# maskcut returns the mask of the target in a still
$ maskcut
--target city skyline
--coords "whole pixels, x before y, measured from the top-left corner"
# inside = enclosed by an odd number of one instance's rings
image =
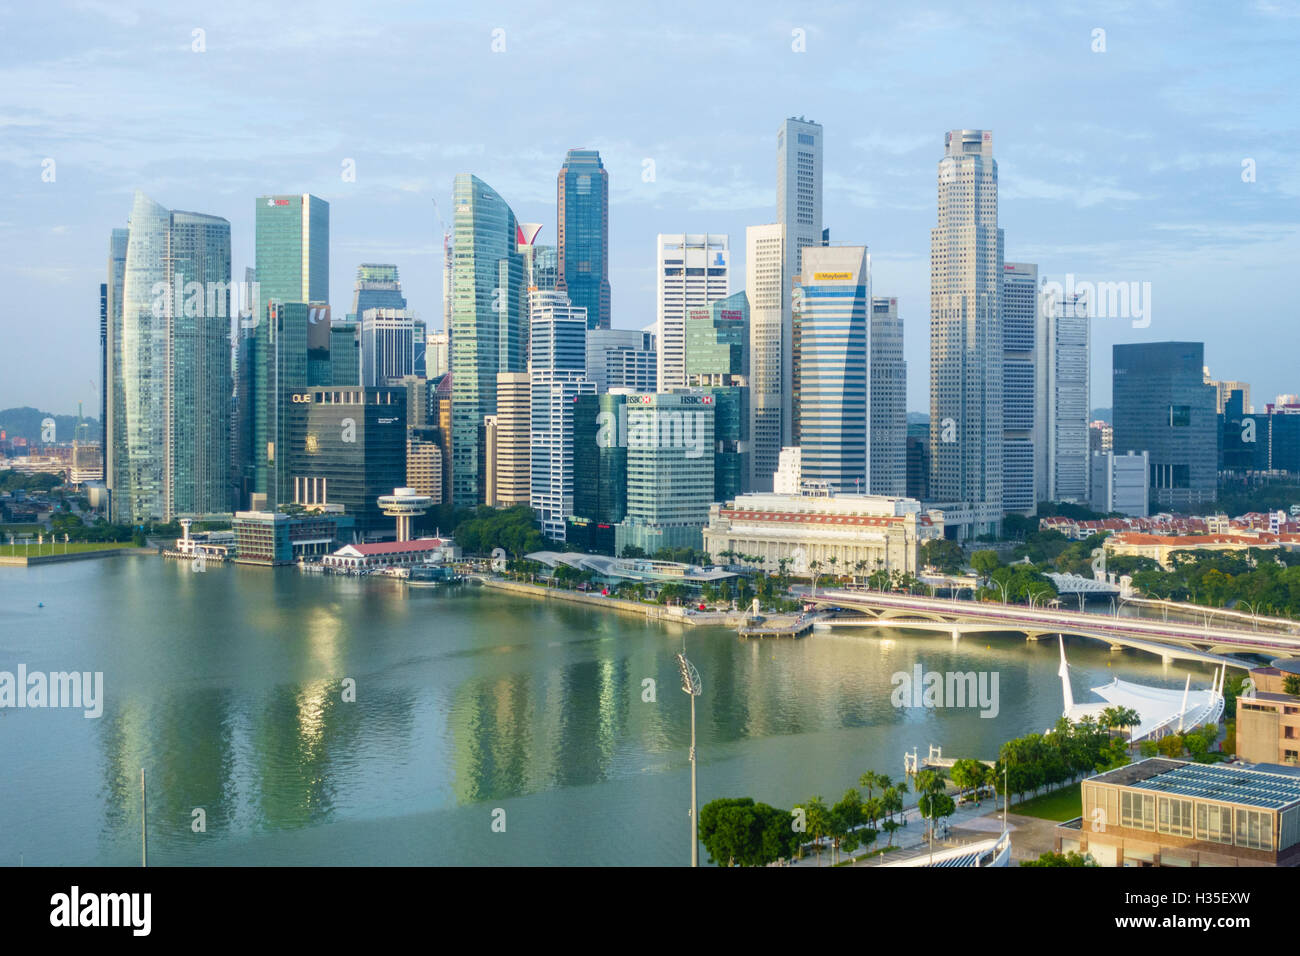
[[[1026,11],[1012,22],[980,26],[954,5],[906,14],[879,11],[870,32],[840,31],[835,13],[814,9],[787,22],[770,9],[743,27],[714,15],[672,29],[672,43],[631,43],[630,36],[667,36],[654,14],[629,14],[603,31],[562,29],[537,12],[439,25],[380,6],[372,23],[312,34],[312,55],[352,54],[424,40],[451,25],[466,38],[436,70],[420,68],[382,109],[327,71],[309,85],[265,56],[267,43],[287,53],[308,39],[258,34],[256,11],[213,12],[207,24],[94,6],[56,50],[44,37],[44,14],[10,15],[6,27],[21,53],[9,66],[0,107],[12,134],[6,160],[14,190],[0,232],[0,256],[17,313],[49,316],[41,323],[11,323],[15,352],[40,356],[48,341],[60,343],[61,375],[39,361],[15,365],[0,380],[0,406],[35,404],[55,411],[98,406],[97,291],[103,279],[104,238],[124,221],[137,187],[172,209],[199,209],[230,220],[233,275],[253,264],[254,225],[247,205],[258,196],[311,193],[331,203],[330,283],[345,295],[361,262],[394,262],[412,311],[436,331],[442,298],[439,218],[451,224],[451,178],[466,171],[493,185],[521,220],[543,222],[543,242],[556,240],[555,172],[570,147],[598,149],[609,175],[612,327],[642,328],[654,321],[654,238],[662,231],[725,233],[734,249],[733,275],[744,276],[744,228],[773,221],[777,201],[772,165],[776,128],[784,117],[804,115],[825,129],[823,221],[833,240],[870,245],[876,284],[897,298],[909,371],[907,408],[928,406],[928,262],[924,232],[934,223],[933,164],[945,129],[982,128],[996,133],[1006,259],[1036,262],[1048,280],[1150,282],[1154,300],[1146,327],[1121,317],[1093,319],[1092,405],[1108,405],[1112,344],[1197,339],[1217,376],[1250,382],[1258,401],[1296,389],[1284,349],[1257,349],[1284,303],[1276,277],[1299,249],[1296,160],[1273,146],[1294,126],[1283,97],[1296,69],[1278,55],[1300,32],[1295,5],[1245,4],[1229,12],[1183,11],[1181,17],[1201,28],[1170,38],[1162,15],[1116,8],[1079,15]],[[641,91],[636,70],[655,76],[714,47],[713,73],[745,93],[725,109],[679,114]],[[511,129],[497,133],[475,120],[495,95],[464,86],[490,69],[532,77],[534,111],[515,111]],[[577,83],[535,69],[581,47],[614,78],[584,113],[598,123],[557,111]],[[1016,66],[970,75],[942,53],[981,40],[1017,49]],[[443,92],[426,118],[386,124],[402,138],[375,145],[376,125],[433,84]],[[241,116],[265,117],[232,139],[211,134],[225,97],[235,97]],[[25,78],[56,63],[67,82],[36,104],[21,98]],[[179,57],[175,91],[146,85],[158,58]],[[238,86],[239,63],[256,56],[258,86]],[[1050,63],[1033,91],[1023,89],[1023,70]],[[865,90],[879,97],[868,126],[858,118]],[[338,98],[337,116],[296,101],[310,91],[312,103]],[[146,121],[133,104],[146,95],[160,99]],[[198,159],[186,144],[203,130],[210,145]],[[1206,283],[1204,276],[1230,273],[1234,283]],[[869,66],[847,66],[862,51]]]

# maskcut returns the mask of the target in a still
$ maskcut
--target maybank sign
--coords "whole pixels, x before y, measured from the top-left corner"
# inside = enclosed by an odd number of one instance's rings
[[[827,281],[852,281],[854,278],[854,274],[850,272],[816,272],[814,275],[814,281],[818,282]]]

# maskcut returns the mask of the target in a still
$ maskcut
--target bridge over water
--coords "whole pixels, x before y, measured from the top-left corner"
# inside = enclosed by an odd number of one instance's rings
[[[1222,655],[1252,653],[1276,658],[1300,655],[1300,636],[1199,625],[1189,622],[1161,621],[994,603],[934,598],[860,590],[820,590],[804,599],[815,604],[860,612],[861,617],[829,621],[832,626],[884,627],[945,632],[957,639],[963,634],[1016,631],[1033,640],[1060,634],[1101,640],[1117,650],[1126,646],[1158,655],[1166,662],[1178,659],[1245,668],[1251,666],[1236,658]]]

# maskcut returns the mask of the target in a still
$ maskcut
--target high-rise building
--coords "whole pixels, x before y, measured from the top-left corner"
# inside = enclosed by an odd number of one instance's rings
[[[497,390],[497,409],[492,430],[493,441],[489,446],[492,454],[491,467],[486,469],[490,477],[490,484],[485,497],[486,504],[503,507],[530,503],[531,441],[531,420],[532,398],[530,373],[525,372],[498,373]]]
[[[417,319],[404,309],[374,308],[363,312],[360,317],[360,346],[361,384],[366,388],[380,387],[394,380],[416,374],[416,341],[423,338],[423,334],[417,336]]]
[[[786,227],[780,223],[746,227],[746,293],[749,299],[750,329],[750,369],[749,394],[751,450],[749,487],[755,491],[770,491],[782,448],[791,445],[791,323],[789,290],[786,275]]]
[[[361,382],[360,333],[361,326],[359,322],[333,322],[330,331],[330,360],[331,374],[330,385],[335,386],[359,386]]]
[[[106,331],[104,349],[105,410],[101,424],[103,428],[104,469],[106,487],[112,492],[125,482],[126,453],[122,341],[123,331],[123,289],[129,234],[129,229],[112,229],[110,237],[107,273]]]
[[[616,553],[622,555],[627,547],[638,548],[651,556],[663,548],[700,548],[714,493],[713,408],[712,396],[682,392],[628,395],[627,512],[615,530]]]
[[[603,393],[612,388],[624,387],[643,392],[656,390],[657,378],[657,358],[654,333],[650,331],[621,329],[590,329],[587,338],[587,367],[586,378],[595,385],[598,393]]]
[[[797,495],[801,493],[802,485],[801,456],[801,449],[797,446],[780,449],[778,468],[772,477],[773,493],[780,495]]]
[[[255,207],[256,275],[262,301],[329,303],[329,202],[310,194],[258,196]]]
[[[906,497],[924,501],[930,499],[929,490],[930,464],[929,457],[929,426],[927,422],[907,425],[906,462]]]
[[[1035,413],[1036,491],[1038,500],[1083,503],[1089,501],[1090,463],[1090,334],[1089,305],[1086,295],[1074,293],[1067,299],[1050,286],[1042,296],[1038,310]]]
[[[868,476],[869,370],[871,306],[870,261],[866,246],[809,247],[803,251],[802,294],[803,325],[801,409],[801,480],[825,486],[831,493],[866,492]]]
[[[689,310],[686,325],[685,363],[687,383],[693,392],[710,395],[714,398],[715,500],[726,500],[747,491],[750,466],[748,390],[749,362],[749,307],[747,294],[743,290],[703,307]]]
[[[618,389],[609,393],[580,395],[575,405],[574,446],[574,514],[599,525],[613,525],[625,518],[627,501],[627,389]]]
[[[436,381],[449,370],[449,348],[448,333],[444,332],[429,332],[426,336],[426,377],[432,381]]]
[[[354,290],[354,298],[351,312],[348,316],[348,321],[357,321],[367,309],[387,309],[406,310],[407,302],[401,291],[398,267],[394,264],[364,263],[358,266]]]
[[[112,426],[113,513],[116,521],[169,520],[179,515],[231,514],[229,479],[231,366],[230,231],[228,220],[202,214],[168,210],[137,191],[130,218],[122,276],[120,339],[110,346],[110,360],[119,363],[108,375],[121,390],[121,402],[111,399],[115,420]],[[109,318],[116,327],[114,293],[110,292]],[[118,241],[115,235],[110,253],[110,272]]]
[[[514,214],[498,193],[474,175],[460,174],[455,177],[454,261],[450,335],[451,339],[453,502],[462,507],[474,506],[482,500],[480,435],[484,417],[496,413],[497,373],[526,371],[527,311],[524,261],[518,247],[518,225]]]
[[[303,505],[343,505],[345,514],[353,516],[358,533],[375,537],[392,535],[393,524],[378,507],[378,496],[391,494],[395,487],[405,487],[407,468],[406,390],[400,387],[371,389],[355,388],[313,388],[290,395],[291,441],[291,501]]]
[[[406,467],[406,486],[420,494],[429,496],[434,504],[441,504],[443,500],[443,455],[436,428],[426,427],[408,427],[407,434]]]
[[[1039,460],[1046,453],[1041,444],[1035,445],[1036,411],[1036,374],[1039,292],[1038,268],[1037,264],[1005,262],[1003,267],[1001,296],[1003,365],[1002,506],[1004,511],[1028,516],[1036,513],[1037,501],[1049,500],[1040,486],[1046,484]]]
[[[558,269],[553,289],[568,296],[573,305],[586,311],[589,328],[609,329],[611,324],[611,295],[609,277],[609,199],[608,176],[597,150],[571,149],[557,177]]]
[[[1216,392],[1217,414],[1224,414],[1229,397],[1233,391],[1241,391],[1243,395],[1243,413],[1248,414],[1253,413],[1253,405],[1251,404],[1250,387],[1249,383],[1232,380],[1220,381],[1213,379],[1208,366],[1203,369],[1204,381],[1215,388]]]
[[[782,278],[782,299],[785,315],[789,316],[789,349],[781,359],[788,367],[789,431],[783,435],[783,443],[797,445],[801,443],[801,322],[799,285],[802,272],[802,256],[804,248],[828,244],[828,231],[822,227],[823,133],[821,124],[792,117],[783,122],[777,136],[777,222],[784,227],[784,262]]]
[[[870,343],[869,372],[870,393],[869,398],[870,420],[869,425],[867,490],[869,494],[900,497],[907,493],[906,445],[907,441],[906,404],[906,363],[903,357],[904,327],[898,313],[898,299],[893,297],[873,297],[869,338]]]
[[[657,389],[663,391],[686,385],[684,358],[686,314],[691,308],[702,307],[729,294],[729,240],[725,234],[660,234],[657,239],[657,316],[656,337],[658,349]]]
[[[258,321],[250,328],[241,328],[240,349],[240,458],[243,468],[240,493],[241,507],[259,511],[275,509],[292,501],[289,480],[293,396],[307,392],[308,386],[308,345],[310,333],[310,305],[300,302],[271,301],[262,306]]]
[[[1148,452],[1151,508],[1188,511],[1214,500],[1217,492],[1217,441],[1216,390],[1203,382],[1203,342],[1158,342],[1114,345],[1113,352],[1113,442],[1115,455]]]
[[[1003,428],[1003,341],[1000,306],[1003,266],[1003,239],[998,225],[997,166],[993,156],[991,131],[958,129],[945,134],[945,154],[938,166],[938,224],[931,231],[931,375],[930,406],[931,450],[931,497],[937,502],[955,504],[954,512],[965,516],[958,529],[958,537],[996,532],[1002,518]]]
[[[578,396],[595,393],[595,386],[585,380],[587,318],[586,309],[572,305],[563,293],[535,291],[530,296],[531,319],[529,375],[531,391],[531,445],[530,503],[537,515],[543,535],[556,540],[565,540],[566,519],[574,514],[574,417]]]
[[[1149,513],[1149,487],[1150,473],[1147,453],[1128,452],[1124,455],[1116,455],[1111,452],[1093,452],[1091,456],[1090,508],[1103,514],[1118,513],[1133,517],[1146,517]]]

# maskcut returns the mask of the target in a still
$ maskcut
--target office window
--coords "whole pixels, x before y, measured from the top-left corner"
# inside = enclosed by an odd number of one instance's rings
[[[1192,836],[1192,801],[1174,798],[1161,797],[1158,801],[1158,823],[1157,828],[1159,832],[1179,836]]]
[[[1272,815],[1264,812],[1236,809],[1236,845],[1256,849],[1272,849]]]
[[[1232,824],[1232,806],[1198,803],[1196,809],[1196,835],[1198,839],[1227,844],[1233,843]]]
[[[1122,791],[1120,803],[1120,822],[1122,826],[1146,830],[1155,830],[1155,799],[1153,795]]]

